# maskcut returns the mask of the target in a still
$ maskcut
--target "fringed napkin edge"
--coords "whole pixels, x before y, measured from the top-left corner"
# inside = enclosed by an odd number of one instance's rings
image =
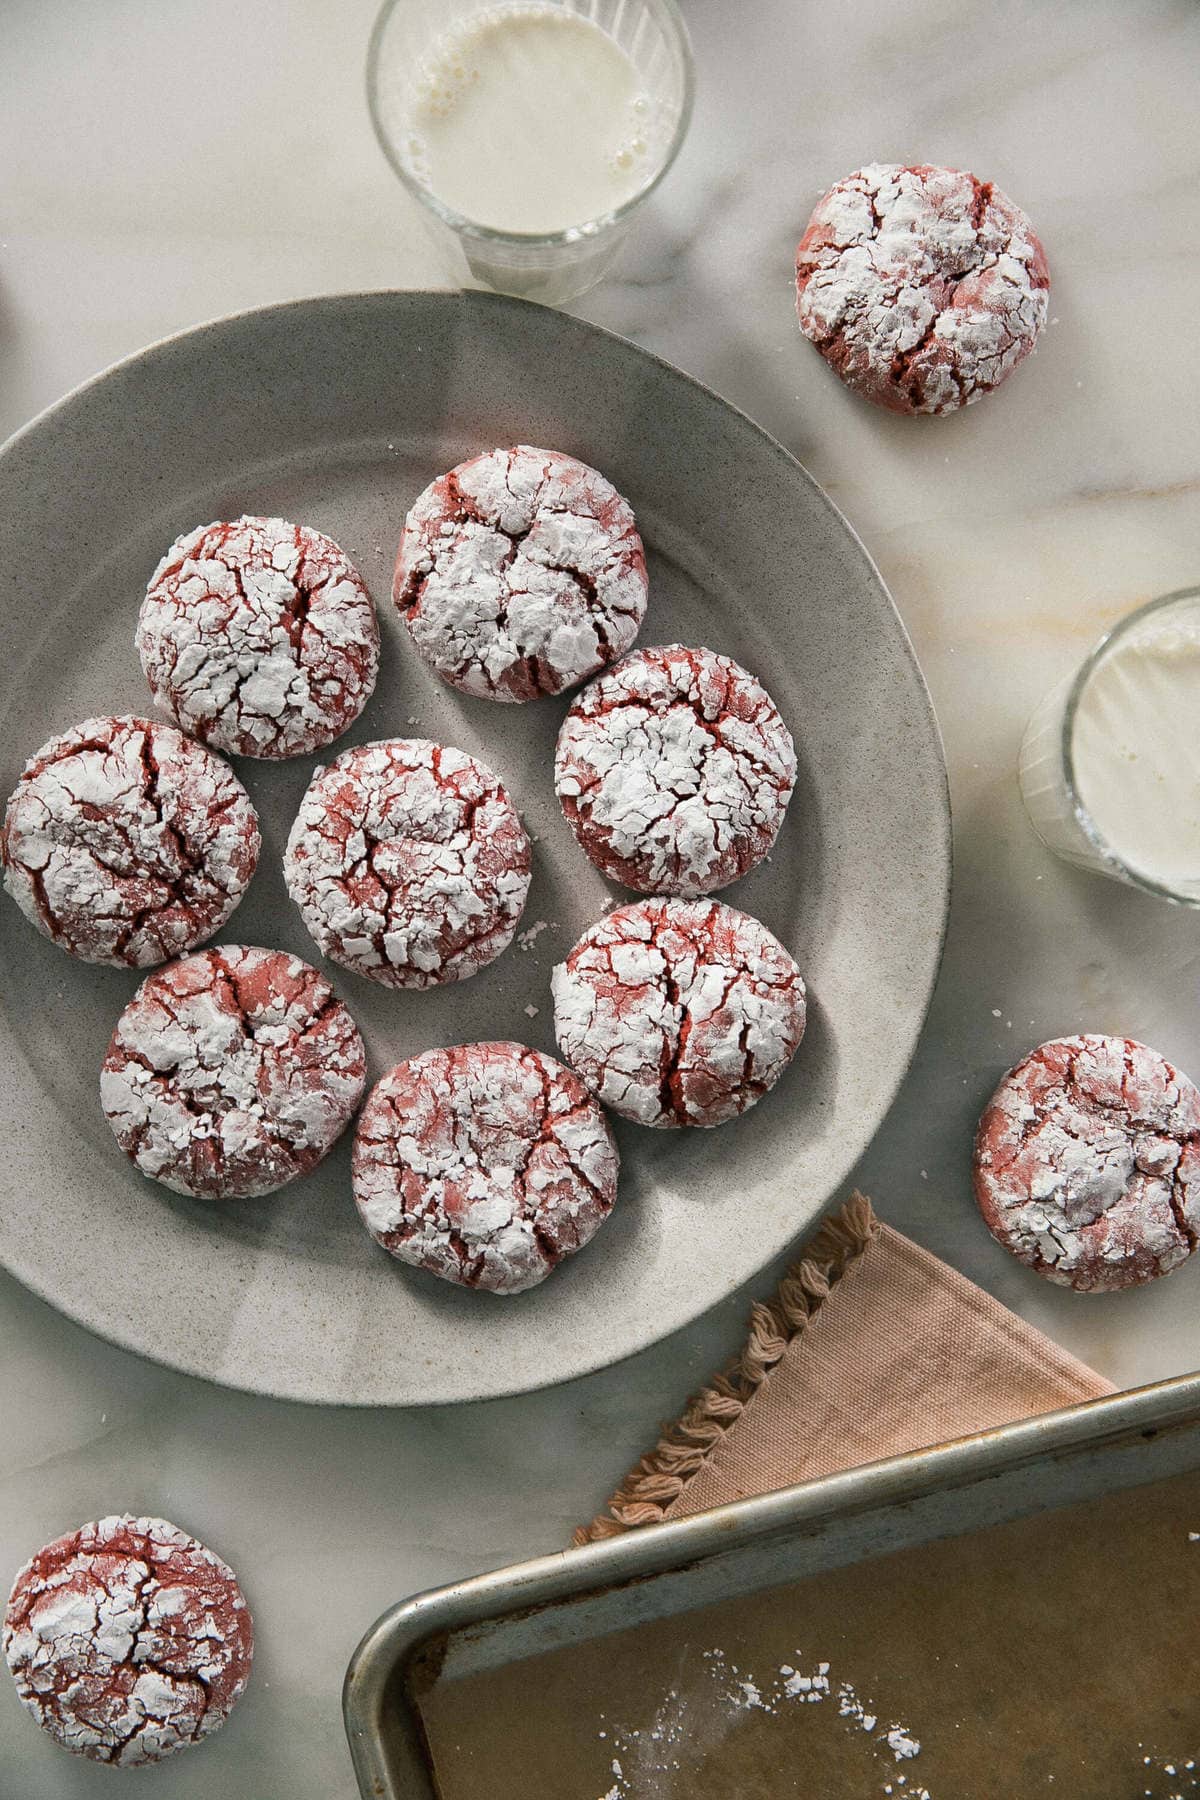
[[[610,1498],[606,1510],[573,1534],[574,1547],[614,1537],[634,1528],[658,1523],[722,1438],[737,1421],[769,1373],[779,1363],[790,1345],[810,1324],[834,1288],[878,1236],[881,1229],[868,1198],[856,1191],[840,1210],[826,1218],[781,1281],[772,1299],[753,1304],[746,1343],[727,1368],[689,1401],[680,1419],[664,1428],[654,1449],[637,1463]]]

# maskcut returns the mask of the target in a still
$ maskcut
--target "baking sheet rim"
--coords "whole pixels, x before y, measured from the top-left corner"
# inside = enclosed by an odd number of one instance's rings
[[[396,1675],[433,1636],[663,1575],[779,1535],[813,1529],[832,1520],[895,1507],[931,1494],[964,1489],[1039,1460],[1077,1454],[1142,1435],[1149,1438],[1200,1420],[1200,1374],[1192,1374],[1101,1398],[774,1492],[579,1548],[568,1549],[417,1594],[390,1607],[368,1629],[350,1659],[343,1687],[344,1722],[361,1795],[371,1800],[434,1800],[417,1708],[406,1705],[402,1726],[412,1774],[424,1776],[424,1788],[403,1792],[393,1784],[384,1754],[383,1725]]]

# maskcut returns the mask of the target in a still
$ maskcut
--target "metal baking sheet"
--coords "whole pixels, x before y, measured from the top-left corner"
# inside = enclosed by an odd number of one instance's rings
[[[1180,1378],[421,1595],[386,1612],[359,1645],[346,1676],[344,1716],[362,1794],[376,1800],[539,1800],[699,1800],[797,1795],[990,1800],[1043,1791],[1077,1800],[1170,1800],[1200,1791],[1200,1693],[1189,1673],[1200,1592],[1200,1377]],[[795,1680],[816,1678],[825,1662],[823,1705],[806,1704]]]

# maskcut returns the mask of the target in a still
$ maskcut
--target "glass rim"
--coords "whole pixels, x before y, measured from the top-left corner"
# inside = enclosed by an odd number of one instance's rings
[[[684,84],[679,114],[665,152],[653,175],[618,207],[553,232],[521,233],[485,226],[450,207],[416,179],[403,162],[384,123],[379,102],[379,82],[382,41],[392,17],[407,0],[384,0],[373,26],[368,45],[366,71],[368,109],[375,135],[388,163],[408,191],[457,234],[491,244],[527,248],[550,248],[577,244],[622,221],[653,192],[675,163],[691,122],[695,91],[695,65],[688,29],[676,0],[644,0],[649,9],[659,15],[680,55]],[[561,5],[563,0],[544,0],[548,5]]]
[[[1141,872],[1130,864],[1106,839],[1080,796],[1076,781],[1072,744],[1076,715],[1087,684],[1103,660],[1137,625],[1186,600],[1200,600],[1200,585],[1174,590],[1142,604],[1116,622],[1094,645],[1072,677],[1061,724],[1060,747],[1063,775],[1072,814],[1091,846],[1119,877],[1143,891],[1179,904],[1200,907],[1200,894],[1186,894]]]

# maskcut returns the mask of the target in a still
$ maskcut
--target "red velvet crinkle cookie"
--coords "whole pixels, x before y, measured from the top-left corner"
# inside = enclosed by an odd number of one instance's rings
[[[518,703],[564,691],[621,655],[632,644],[646,611],[647,579],[643,547],[630,506],[598,471],[566,454],[520,445],[473,458],[434,480],[412,507],[403,531],[394,578],[393,596],[421,656],[449,685],[484,698]]]
[[[46,1545],[18,1573],[5,1611],[3,1646],[20,1698],[42,1727],[68,1749],[99,1762],[127,1766],[157,1761],[204,1739],[223,1724],[248,1683],[253,1650],[252,1619],[234,1572],[212,1551],[164,1520],[124,1515],[89,1524]]]
[[[6,808],[1,844],[5,887],[39,931],[84,961],[142,967],[162,962],[213,935],[232,913],[253,876],[260,846],[257,818],[248,795],[226,763],[170,725],[142,718],[92,718],[44,744],[27,764]]]
[[[805,985],[794,959],[760,921],[719,901],[650,898],[617,909],[586,932],[552,976],[556,1034],[562,1055],[607,1106],[647,1126],[716,1126],[743,1113],[774,1085],[790,1062],[803,1036],[806,1013]]]
[[[871,164],[837,183],[817,204],[797,251],[797,303],[801,328],[847,385],[876,404],[907,414],[950,412],[997,387],[1033,348],[1048,312],[1049,275],[1044,250],[1026,215],[999,190],[969,173],[927,165]]]
[[[496,958],[512,940],[531,882],[529,840],[505,787],[488,767],[463,752],[422,739],[392,739],[353,748],[314,776],[293,827],[285,855],[285,880],[307,928],[326,957],[389,987],[420,988],[465,979]]]
[[[216,1200],[264,1195],[309,1172],[326,1155],[353,1116],[365,1086],[365,1054],[358,1028],[324,977],[297,957],[267,949],[222,945],[181,959],[148,977],[124,1011],[109,1046],[101,1078],[102,1107],[118,1143],[143,1174],[180,1193]]]
[[[451,1282],[506,1295],[542,1282],[561,1260],[586,1244],[609,1214],[616,1196],[618,1153],[603,1112],[578,1077],[551,1058],[514,1042],[483,1042],[427,1051],[395,1066],[372,1090],[358,1123],[353,1158],[353,1191],[363,1221],[375,1239],[395,1257]]]
[[[782,824],[797,774],[793,738],[760,682],[737,663],[708,649],[674,645],[637,650],[590,684],[571,706],[557,739],[555,786],[565,815],[586,855],[608,877],[640,892],[694,896],[720,888],[742,876],[769,852]]]
[[[1107,1291],[1145,1282],[1170,1271],[1191,1256],[1200,1235],[1200,1094],[1190,1080],[1152,1049],[1128,1039],[1091,1035],[1049,1041],[1032,1052],[1004,1078],[981,1118],[975,1144],[975,1195],[992,1234],[1021,1261],[1054,1282],[1083,1291]]]
[[[374,689],[378,669],[379,633],[373,600],[344,551],[320,532],[279,519],[245,516],[234,522],[215,522],[187,533],[174,543],[153,574],[141,610],[135,640],[144,671],[158,704],[187,731],[226,753],[265,759],[289,758],[315,752],[339,737],[358,717]]]

